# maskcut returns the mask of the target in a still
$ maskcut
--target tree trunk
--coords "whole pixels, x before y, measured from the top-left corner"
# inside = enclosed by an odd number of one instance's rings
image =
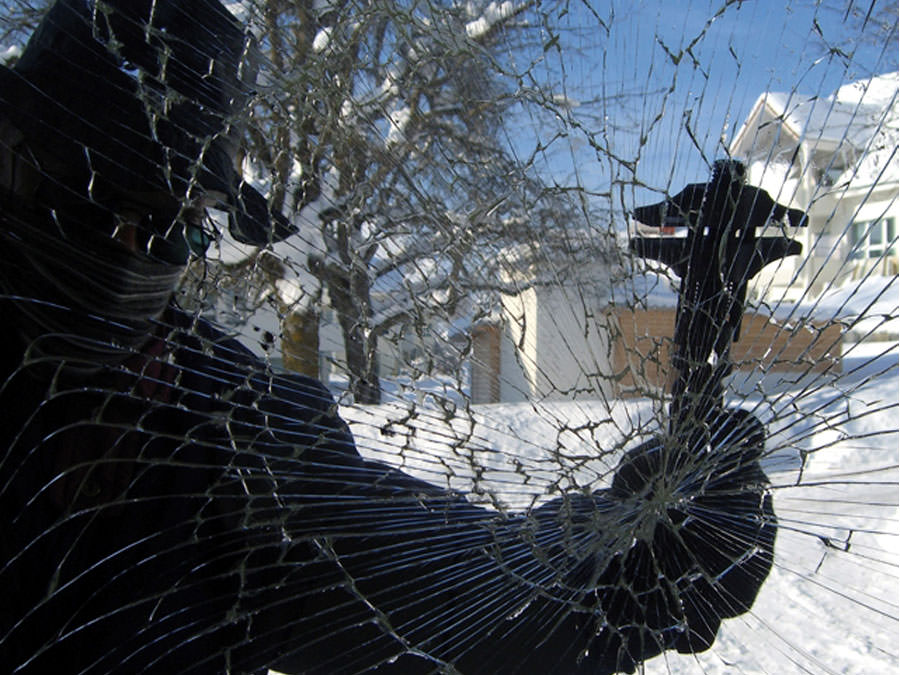
[[[310,308],[305,310],[290,313],[284,320],[282,328],[283,333],[282,348],[284,366],[289,370],[317,379],[320,379],[319,358],[319,313],[314,309]]]
[[[350,379],[350,390],[354,397],[355,402],[359,404],[377,404],[381,402],[381,392],[379,374],[379,361],[377,351],[373,340],[365,335],[369,331],[351,317],[345,317],[349,320],[342,320],[341,324]]]
[[[381,402],[381,392],[379,374],[379,360],[377,350],[377,339],[370,325],[371,313],[370,284],[365,270],[351,270],[348,280],[346,271],[333,268],[328,268],[325,281],[332,307],[336,314],[341,328],[350,383],[350,390],[357,404],[377,404]]]

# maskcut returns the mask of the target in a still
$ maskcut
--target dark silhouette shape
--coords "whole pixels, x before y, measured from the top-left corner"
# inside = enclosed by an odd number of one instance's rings
[[[671,393],[676,408],[671,415],[671,425],[690,426],[722,406],[722,381],[733,369],[730,353],[731,343],[739,339],[748,282],[766,265],[787,256],[800,254],[802,249],[799,243],[786,237],[756,237],[756,228],[787,217],[791,226],[805,226],[806,218],[804,212],[775,203],[765,190],[745,185],[745,166],[735,160],[716,161],[710,183],[688,185],[677,195],[660,203],[637,208],[633,217],[643,224],[658,227],[665,225],[687,226],[687,238],[664,237],[634,238],[630,243],[631,249],[641,256],[657,260],[669,266],[682,280],[675,328],[673,364],[677,377]]]
[[[241,73],[248,42],[218,2],[60,2],[52,8],[15,69],[0,72],[0,257],[0,303],[8,325],[0,375],[0,512],[5,520],[0,549],[0,661],[10,672],[246,672],[271,667],[295,673],[433,672],[450,663],[462,673],[633,672],[637,664],[668,649],[697,652],[712,644],[720,621],[749,609],[770,567],[775,522],[759,463],[765,435],[753,417],[719,408],[699,425],[702,433],[659,437],[626,454],[609,490],[564,495],[522,514],[505,514],[479,507],[454,493],[361,457],[326,388],[310,378],[273,374],[239,344],[176,306],[170,296],[204,207],[221,199],[238,208],[230,226],[236,236],[262,243],[290,232],[231,171],[228,129],[252,85]]]
[[[29,155],[20,159],[41,173],[33,198],[39,203],[71,212],[73,204],[121,213],[124,202],[142,214],[151,212],[156,218],[141,228],[144,239],[160,234],[166,242],[162,256],[180,263],[186,254],[177,221],[189,206],[223,205],[231,211],[230,233],[242,243],[263,244],[289,236],[293,229],[282,215],[269,214],[263,198],[240,178],[233,164],[236,128],[255,81],[254,45],[241,26],[216,0],[190,0],[178,3],[143,0],[107,0],[91,4],[82,0],[66,0],[55,3],[31,39],[14,70],[0,70],[3,95],[0,111],[28,140]],[[92,211],[88,216],[94,225],[99,214]]]

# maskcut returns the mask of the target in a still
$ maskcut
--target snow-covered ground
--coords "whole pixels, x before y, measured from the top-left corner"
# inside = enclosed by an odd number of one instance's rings
[[[761,396],[732,401],[756,413],[769,427],[765,467],[770,477],[779,523],[775,566],[750,613],[725,622],[713,649],[694,657],[669,653],[646,664],[646,673],[896,673],[898,653],[898,431],[898,346],[876,342],[845,349],[844,375]],[[431,482],[453,487],[490,507],[520,509],[574,485],[603,487],[622,452],[659,426],[660,404],[644,400],[500,404],[466,407],[457,400],[435,394],[433,388],[414,403],[401,402],[374,407],[349,407],[344,410],[364,454],[396,465]]]
[[[792,391],[779,399],[776,417],[785,416],[772,443],[781,447],[775,454],[785,455],[788,448],[809,452],[803,471],[784,463],[769,469],[780,526],[776,547],[775,566],[750,614],[725,622],[713,650],[694,658],[676,655],[647,664],[647,673],[681,672],[726,673],[811,673],[870,674],[898,672],[898,564],[900,557],[898,542],[898,383],[896,346],[885,355],[883,342],[858,347],[855,364],[844,362],[847,375],[838,382],[810,393]]]

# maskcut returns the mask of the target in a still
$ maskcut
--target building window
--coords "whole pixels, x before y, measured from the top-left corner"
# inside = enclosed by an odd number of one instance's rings
[[[897,255],[896,226],[895,219],[891,217],[872,221],[853,222],[852,227],[853,248],[851,257],[855,259],[872,258],[880,258],[886,255]]]

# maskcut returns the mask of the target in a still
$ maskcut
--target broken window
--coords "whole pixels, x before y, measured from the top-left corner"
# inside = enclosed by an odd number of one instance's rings
[[[898,659],[898,564],[897,9],[892,3],[602,3],[213,0],[9,0],[0,16],[0,303],[4,326],[0,460],[0,584],[0,661],[13,672],[557,673],[884,672]]]

